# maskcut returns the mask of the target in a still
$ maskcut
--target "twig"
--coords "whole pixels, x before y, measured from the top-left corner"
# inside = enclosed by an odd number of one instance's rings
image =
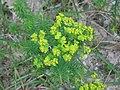
[[[99,41],[99,43],[92,49],[94,50],[99,46],[102,41],[103,41],[104,37]]]
[[[20,76],[16,68],[15,71],[18,77],[20,78]],[[21,86],[23,90],[24,90],[24,85],[22,81],[20,81],[22,85],[23,86]]]
[[[102,33],[104,31],[109,35],[113,37],[115,36],[110,33],[104,28],[95,22],[93,21],[87,21],[89,22],[102,30],[103,30]]]
[[[112,71],[113,70],[110,70],[105,80],[104,84],[105,84],[109,77]]]
[[[1,36],[7,37],[12,40],[16,42],[17,41],[19,41],[19,39],[13,35],[9,34],[4,34]]]

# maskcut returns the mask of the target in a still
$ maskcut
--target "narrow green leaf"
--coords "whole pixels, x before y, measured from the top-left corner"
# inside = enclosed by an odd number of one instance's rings
[[[115,72],[117,72],[114,66],[107,60],[106,59],[97,49],[95,52],[98,57],[108,65],[108,67],[109,67]]]

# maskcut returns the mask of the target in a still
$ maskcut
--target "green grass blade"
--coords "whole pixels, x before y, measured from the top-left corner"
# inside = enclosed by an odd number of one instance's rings
[[[4,90],[4,88],[1,81],[0,82],[0,90]]]
[[[107,60],[106,59],[97,49],[95,52],[98,57],[104,62],[115,72],[117,72],[114,66]]]
[[[74,7],[75,8],[78,19],[79,21],[80,19],[80,17],[79,12],[76,5],[75,6],[75,2],[76,1],[72,0]]]

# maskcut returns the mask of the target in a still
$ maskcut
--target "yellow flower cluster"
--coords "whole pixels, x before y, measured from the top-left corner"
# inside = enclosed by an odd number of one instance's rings
[[[51,28],[51,32],[50,30],[51,34],[52,34],[59,37],[59,39],[61,35],[62,37],[61,33],[57,33],[59,32],[58,28],[63,26],[60,25],[64,25],[63,28],[63,30],[62,31],[71,35],[71,34],[74,35],[74,38],[80,41],[88,41],[86,40],[91,41],[93,38],[93,27],[92,29],[89,25],[88,27],[85,25],[81,23],[75,22],[74,21],[71,17],[66,17],[62,14],[61,13],[57,16],[56,17],[56,21],[52,27]]]
[[[43,63],[38,61],[40,60],[38,58],[34,58],[34,66],[35,64],[37,68],[39,68],[43,67]],[[38,63],[39,63],[39,64],[38,65]]]
[[[85,53],[89,54],[91,51],[90,47],[84,45],[83,47],[84,51],[84,53]]]
[[[53,55],[58,56],[59,56],[61,52],[56,46],[52,49]]]
[[[96,82],[92,83],[86,83],[79,88],[79,90],[104,90],[106,87],[106,85],[100,82]]]
[[[75,54],[80,48],[81,42],[83,45],[84,41],[91,41],[93,38],[93,27],[92,29],[89,25],[88,27],[84,25],[81,23],[75,22],[71,17],[67,17],[60,13],[58,14],[60,15],[56,16],[56,20],[54,24],[52,25],[54,26],[51,26],[49,33],[48,32],[50,38],[46,38],[46,34],[45,31],[41,30],[40,31],[38,36],[36,33],[34,33],[31,35],[32,41],[36,42],[37,40],[38,42],[40,46],[40,48],[39,46],[41,52],[45,54],[44,57],[44,61],[43,59],[44,65],[49,66],[56,66],[58,63],[59,59],[61,59],[60,57],[66,61],[70,61],[74,56]],[[88,46],[82,46],[81,48],[84,50],[82,54],[83,57],[85,55],[83,54],[88,54],[92,51],[91,50]],[[48,43],[51,38],[52,38],[53,42],[54,44],[55,42],[55,45],[51,45]],[[49,55],[50,53],[51,55],[51,56]]]
[[[65,61],[70,61],[72,58],[73,57],[69,54],[64,54],[63,57]]]
[[[90,76],[94,79],[97,79],[98,74],[96,73],[95,73]]]
[[[39,47],[41,52],[43,53],[47,53],[49,49],[48,50],[49,46],[48,41],[49,40],[45,39],[45,32],[42,30],[40,30],[39,35],[38,35],[35,33],[34,33],[31,35],[32,41],[36,42],[37,40],[38,42],[40,46],[41,47]],[[52,59],[48,56],[46,56],[44,60],[44,64],[47,66],[52,66],[50,65],[55,66],[58,64],[58,58],[54,58]],[[39,61],[36,57],[34,60],[34,65],[38,66],[36,67],[39,68],[43,66],[43,63],[41,62],[37,62]],[[58,47],[54,47],[52,50],[53,54],[54,55],[58,56],[60,54],[60,50],[58,49],[56,48]],[[56,39],[60,38],[59,37],[59,32],[57,37],[56,35]],[[36,36],[39,36],[39,40],[38,37]]]
[[[35,42],[38,40],[36,32],[35,34],[34,32],[31,36],[31,40]]]
[[[52,59],[48,56],[47,56],[44,61],[44,64],[47,66],[56,66],[58,63],[58,58],[54,58],[51,60]]]
[[[92,79],[94,79],[94,82],[86,83],[79,88],[79,90],[104,90],[106,87],[106,85],[101,82],[99,82],[97,77],[98,75],[98,74],[94,72],[95,73],[91,75]]]
[[[45,32],[42,30],[40,30],[39,35],[39,41],[38,41],[40,46],[41,47],[39,47],[41,52],[46,53],[48,52],[49,44],[48,45],[48,41],[49,40],[45,39]]]
[[[56,21],[53,26],[52,26],[50,31],[51,35],[54,35],[56,40],[58,40],[58,41],[61,45],[62,52],[66,53],[64,52],[66,52],[70,54],[71,56],[75,54],[74,53],[79,49],[79,46],[80,42],[89,41],[91,41],[93,38],[93,27],[92,29],[89,25],[88,27],[82,24],[83,23],[74,22],[74,20],[70,17],[66,17],[62,14],[60,12],[58,16],[56,16]],[[83,58],[84,56],[84,54],[88,54],[92,51],[91,50],[88,46],[83,46],[84,51],[83,52],[81,55]],[[73,41],[72,38],[74,39],[74,41],[78,42],[76,43],[72,43],[71,42]],[[69,45],[67,44],[70,43],[71,43]]]

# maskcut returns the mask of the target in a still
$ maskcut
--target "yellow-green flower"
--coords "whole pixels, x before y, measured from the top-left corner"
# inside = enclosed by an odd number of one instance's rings
[[[70,17],[68,21],[69,26],[73,26],[72,25],[74,22],[74,20]]]
[[[80,56],[82,59],[85,59],[85,57],[83,53],[81,53]]]
[[[47,53],[48,49],[48,46],[40,46],[40,48],[41,52],[46,53]]]
[[[48,56],[46,56],[44,60],[44,64],[47,66],[51,66],[51,64],[50,57]]]
[[[38,68],[39,68],[43,67],[43,63],[39,61],[39,59],[38,58],[34,58],[34,65]]]
[[[68,22],[69,18],[68,17],[64,17],[63,20],[64,24],[68,26],[69,26]]]
[[[58,29],[54,26],[52,26],[50,32],[50,33],[54,35],[55,33],[56,35],[56,29]]]
[[[79,35],[82,35],[83,32],[80,28],[79,31]]]
[[[70,50],[70,46],[66,44],[63,44],[62,47],[62,51],[65,52],[66,52]]]
[[[89,35],[91,36],[87,36],[87,40],[90,41],[93,39],[93,35]]]
[[[34,58],[34,65],[37,65],[38,63],[38,58]]]
[[[60,55],[61,51],[56,47],[55,47],[52,49],[53,55],[58,56]]]
[[[78,40],[83,41],[85,40],[85,36],[83,35],[79,35],[78,38]]]
[[[72,31],[70,27],[64,27],[65,31],[70,34],[71,34]]]
[[[56,24],[57,26],[61,26],[61,22],[62,18],[61,16],[56,16]]]
[[[72,26],[74,24],[74,20],[70,17],[71,18],[65,17],[61,20],[63,20],[64,24],[68,26]]]
[[[100,82],[96,82],[94,83],[86,83],[79,88],[79,90],[104,90],[105,88],[107,86]]]
[[[80,90],[84,90],[83,86],[82,86],[78,89]]]
[[[59,16],[62,17],[65,15],[61,13],[60,14],[59,12]]]
[[[56,21],[56,25],[57,27],[61,26],[61,21],[59,20]]]
[[[73,57],[69,54],[65,54],[64,53],[63,58],[65,61],[70,61],[72,58]]]
[[[76,40],[74,40],[74,44],[78,44],[77,45],[80,43]]]
[[[60,42],[62,45],[66,43],[67,41],[66,42],[66,38],[67,37],[63,36],[62,37],[60,40]]]
[[[106,85],[100,82],[95,82],[96,86],[101,90],[104,90],[106,87]]]
[[[72,45],[70,47],[70,53],[73,55],[78,49],[78,45],[76,44]]]
[[[61,17],[60,16],[56,16],[56,20],[61,22]]]
[[[75,28],[71,28],[71,33],[74,34],[75,32]]]
[[[97,90],[97,86],[95,84],[91,83],[90,82],[89,86],[91,90]]]
[[[83,87],[85,88],[85,90],[89,90],[89,87],[87,83],[86,84],[85,83]]]
[[[91,48],[88,46],[83,46],[84,52],[84,53],[89,54],[91,52]]]
[[[76,29],[74,32],[75,35],[78,35],[79,33],[79,29]]]
[[[42,38],[43,39],[40,39],[39,43],[41,46],[44,45],[48,44],[48,41],[46,39]]]
[[[31,35],[32,41],[36,42],[38,40],[37,35],[38,34],[34,33]]]
[[[55,39],[60,39],[61,35],[62,36],[61,32],[57,32],[56,36],[55,34]]]
[[[40,30],[39,34],[39,38],[44,38],[45,34],[46,33],[42,30]]]
[[[51,60],[51,64],[54,66],[56,66],[58,63],[58,58],[53,58],[55,59]]]
[[[84,26],[82,23],[79,23],[78,26],[79,30],[80,29]]]
[[[88,30],[91,32],[93,32],[94,29],[92,27],[88,26]]]
[[[96,79],[98,75],[99,74],[95,73],[90,76],[95,79]]]
[[[76,51],[75,47],[73,46],[75,45],[71,45],[70,48],[70,53],[73,55]]]
[[[74,26],[77,27],[79,26],[79,23],[78,22],[74,22]]]

